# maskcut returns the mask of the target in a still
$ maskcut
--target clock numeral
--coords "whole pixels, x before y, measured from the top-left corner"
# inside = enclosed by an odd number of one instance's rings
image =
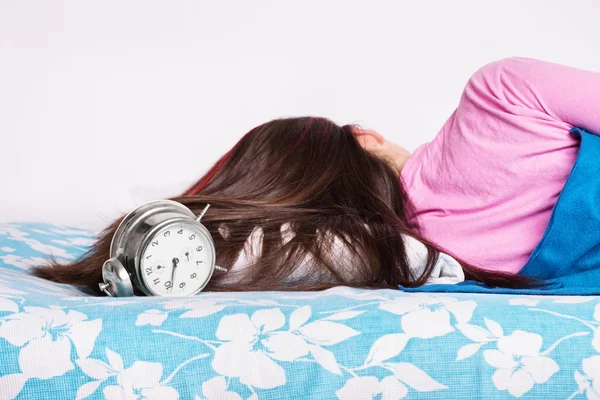
[[[158,245],[159,244],[157,240],[155,241],[154,241],[151,243],[153,247]]]
[[[183,288],[187,285],[185,284],[187,283],[184,282],[180,283],[179,287],[182,288]]]
[[[196,261],[197,266],[198,265],[203,263],[203,261]]]
[[[153,279],[155,280],[153,281],[155,285],[158,285],[160,283],[160,279],[159,278],[155,278],[157,279]]]
[[[152,269],[151,267],[147,267],[145,270],[146,274],[149,275],[152,273]]]
[[[191,234],[193,235],[189,236],[189,240],[192,240],[196,238],[195,234]]]
[[[198,246],[196,249],[197,253],[198,252],[202,251],[203,247],[202,246]]]
[[[194,279],[198,276],[197,275],[196,273],[192,273],[190,276],[190,278]]]
[[[148,259],[152,257],[152,255],[148,255],[147,257],[146,255],[146,259]]]
[[[166,237],[170,236],[170,231],[166,231],[165,233],[164,231],[164,236]]]
[[[183,235],[183,229],[181,229],[178,231],[176,232],[181,235],[182,233]]]
[[[166,281],[165,284],[164,284],[167,289],[171,287],[172,287],[172,282],[170,281]]]

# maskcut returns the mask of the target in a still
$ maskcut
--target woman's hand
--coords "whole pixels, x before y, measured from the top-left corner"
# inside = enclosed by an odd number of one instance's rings
[[[382,135],[375,131],[358,128],[354,128],[354,133],[361,146],[366,150],[387,161],[395,169],[400,173],[406,162],[411,155],[409,151],[402,147],[385,139]]]

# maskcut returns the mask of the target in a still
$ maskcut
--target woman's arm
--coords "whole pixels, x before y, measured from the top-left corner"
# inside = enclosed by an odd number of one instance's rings
[[[532,111],[524,114],[528,117],[562,121],[574,126],[582,127],[600,135],[600,72],[587,71],[562,65],[526,58],[508,58],[487,65],[480,69],[470,80],[465,91],[465,95],[469,96],[469,91],[473,90],[479,95],[488,94],[495,99],[504,111],[523,116],[524,108]]]
[[[528,58],[507,58],[484,66],[471,77],[466,87],[459,113],[461,122],[473,126],[481,125],[490,126],[490,130],[480,129],[475,132],[479,138],[491,134],[499,143],[503,135],[507,141],[515,143],[509,126],[517,128],[515,134],[530,132],[543,136],[555,135],[557,131],[564,136],[572,126],[578,126],[600,135],[600,73],[587,71],[561,65]],[[407,150],[387,140],[377,132],[364,129],[355,129],[355,134],[364,148],[389,160],[400,171],[410,156]],[[545,129],[544,124],[552,125],[552,129]],[[493,135],[496,129],[500,131],[500,135]]]

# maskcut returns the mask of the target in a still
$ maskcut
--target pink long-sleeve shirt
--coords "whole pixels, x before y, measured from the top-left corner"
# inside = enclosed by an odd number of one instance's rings
[[[455,256],[486,269],[516,273],[523,267],[543,235],[553,208],[573,166],[580,142],[568,133],[575,126],[600,134],[600,74],[532,59],[512,58],[488,64],[476,72],[468,81],[458,106],[433,141],[418,148],[404,166],[401,176],[417,211],[415,216],[424,236]]]

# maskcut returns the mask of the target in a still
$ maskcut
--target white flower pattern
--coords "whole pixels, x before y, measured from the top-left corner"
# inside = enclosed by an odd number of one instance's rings
[[[443,296],[434,297],[425,295],[418,294],[408,299],[394,300],[381,303],[380,308],[389,312],[402,316],[401,323],[402,328],[409,336],[426,339],[445,335],[455,330],[451,323],[452,316],[460,323],[465,323],[470,320],[477,303],[473,301],[460,301],[456,298]]]
[[[594,355],[594,356],[587,358],[582,361],[582,365],[583,375],[579,371],[575,371],[575,377],[578,387],[578,392],[581,394],[586,394],[588,400],[600,400],[600,355]]]
[[[227,390],[227,384],[225,378],[221,376],[217,376],[207,381],[202,384],[202,391],[205,398],[201,400],[243,400],[241,396],[237,393],[232,391]],[[195,399],[200,400],[199,395]]]
[[[155,326],[159,326],[168,318],[168,313],[157,309],[149,309],[139,314],[136,321],[136,326],[151,325]]]
[[[0,283],[0,312],[12,312],[14,313],[19,311],[19,306],[17,302],[21,295],[25,295],[26,292],[10,288]]]
[[[118,385],[112,385],[104,387],[104,395],[109,400],[131,399],[174,400],[179,399],[179,393],[173,387],[161,385],[160,381],[162,374],[162,365],[159,363],[140,361],[135,361],[132,366],[119,372],[117,376],[117,381]]]
[[[377,395],[381,394],[381,400],[398,400],[406,396],[408,390],[405,385],[396,378],[392,376],[385,377],[380,382],[377,377],[369,376],[350,378],[343,387],[335,392],[339,400],[372,400]]]
[[[25,307],[23,312],[10,314],[0,320],[0,338],[3,338],[13,345],[21,348],[18,359],[21,372],[29,378],[47,379],[62,375],[74,368],[71,356],[73,345],[78,358],[86,358],[92,351],[96,338],[100,332],[102,323],[101,319],[88,320],[86,315],[70,309],[66,314],[62,309],[34,307]]]
[[[279,309],[256,310],[250,319],[247,314],[236,314],[224,316],[220,321],[216,333],[217,338],[225,342],[215,350],[215,354],[212,365],[215,371],[222,375],[233,377],[239,377],[241,382],[250,386],[266,389],[277,387],[286,384],[285,370],[274,360],[283,360],[292,361],[308,353],[308,349],[305,341],[297,336],[288,332],[276,331],[285,324],[285,317]],[[238,360],[232,364],[233,359]]]
[[[487,350],[483,352],[486,362],[497,369],[492,376],[492,380],[497,389],[506,390],[515,397],[520,397],[533,388],[534,384],[541,384],[547,382],[560,368],[552,358],[540,354],[542,343],[542,337],[537,334],[516,330],[511,335],[500,338],[497,342],[498,350]]]

